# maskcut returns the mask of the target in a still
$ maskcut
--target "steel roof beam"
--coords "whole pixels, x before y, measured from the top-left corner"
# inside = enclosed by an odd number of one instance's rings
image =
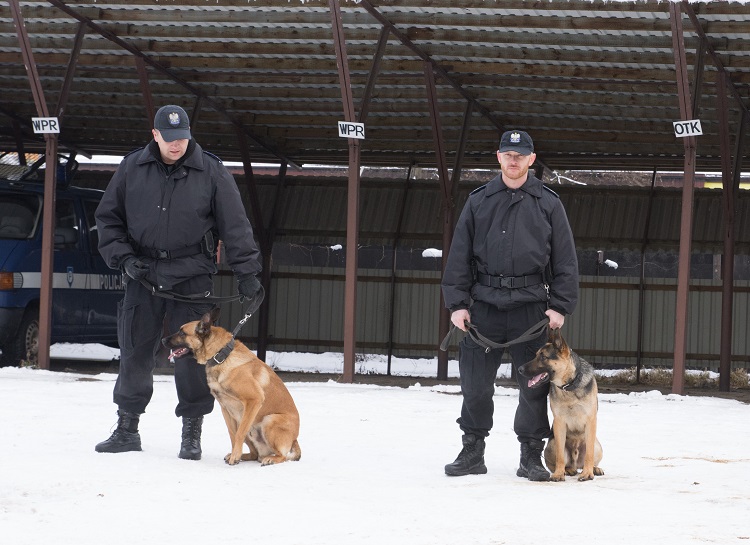
[[[211,108],[225,116],[234,125],[244,131],[248,138],[265,151],[296,168],[300,168],[297,163],[275,149],[275,147],[267,143],[262,139],[254,134],[238,119],[233,116],[218,102],[207,95],[200,89],[151,58],[116,35],[70,7],[60,0],[49,0],[50,4],[79,21],[84,23],[96,32],[108,40],[116,44],[133,55],[142,58],[144,62],[156,70],[169,77],[195,96],[202,97]]]
[[[384,26],[388,28],[401,42],[404,45],[410,49],[421,59],[425,62],[430,64],[433,72],[439,75],[442,79],[448,83],[463,97],[468,101],[472,102],[477,111],[491,123],[501,133],[505,131],[506,127],[495,118],[490,111],[479,102],[476,97],[471,94],[459,83],[439,64],[434,60],[410,39],[406,34],[402,32],[373,6],[369,0],[360,0],[359,4],[369,13]],[[538,162],[546,167],[543,160],[537,156]]]
[[[724,73],[726,77],[727,87],[737,102],[739,107],[743,110],[745,115],[749,114],[748,108],[738,90],[733,83],[731,76],[726,70],[720,58],[711,44],[707,35],[694,11],[687,0],[682,0],[681,6],[683,11],[691,20],[696,32],[700,37],[703,44],[705,44],[705,48],[712,60],[717,70]]]

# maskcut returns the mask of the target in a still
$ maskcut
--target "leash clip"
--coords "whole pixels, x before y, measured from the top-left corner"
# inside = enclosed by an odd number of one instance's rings
[[[250,313],[246,313],[243,318],[239,321],[239,325],[241,326],[253,315]]]

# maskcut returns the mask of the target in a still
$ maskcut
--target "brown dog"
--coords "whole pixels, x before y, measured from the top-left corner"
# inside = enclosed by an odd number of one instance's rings
[[[174,350],[172,354],[176,358],[192,352],[198,363],[205,365],[209,388],[220,405],[230,435],[232,450],[225,458],[226,463],[233,465],[241,461],[258,460],[264,465],[300,460],[301,451],[297,440],[300,422],[298,411],[290,394],[283,382],[273,370],[223,328],[211,325],[219,318],[219,309],[215,308],[197,321],[190,322],[182,326],[178,332],[163,339],[163,345]],[[247,444],[250,454],[243,454],[243,443]]]
[[[519,368],[519,373],[529,378],[528,387],[537,387],[547,382],[551,383],[549,395],[550,405],[553,415],[553,437],[549,440],[544,453],[546,466],[553,471],[551,481],[565,481],[565,475],[576,476],[578,468],[583,470],[577,480],[585,481],[604,474],[599,464],[603,455],[602,448],[596,436],[598,403],[598,389],[592,366],[570,349],[560,333],[560,329],[550,330],[548,342],[538,350],[534,359]]]

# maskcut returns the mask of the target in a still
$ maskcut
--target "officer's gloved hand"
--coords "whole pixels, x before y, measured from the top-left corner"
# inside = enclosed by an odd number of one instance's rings
[[[239,275],[237,278],[238,282],[238,292],[247,299],[250,308],[257,308],[263,300],[264,296],[264,291],[258,279],[255,275],[250,273],[250,274]]]
[[[149,271],[149,266],[136,257],[134,256],[130,256],[123,261],[122,266],[124,272],[134,280],[139,281],[147,275]]]

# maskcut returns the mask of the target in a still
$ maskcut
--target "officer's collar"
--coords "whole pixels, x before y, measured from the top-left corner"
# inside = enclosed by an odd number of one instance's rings
[[[200,170],[204,170],[203,151],[199,144],[191,138],[184,156],[178,161],[179,165]],[[142,151],[138,159],[138,163],[141,164],[160,161],[160,151],[158,145],[154,139]]]
[[[538,179],[529,171],[527,180],[524,183],[519,189],[535,197],[542,197],[542,182]],[[486,195],[489,195],[501,191],[509,189],[502,179],[502,175],[501,173],[487,184]]]

